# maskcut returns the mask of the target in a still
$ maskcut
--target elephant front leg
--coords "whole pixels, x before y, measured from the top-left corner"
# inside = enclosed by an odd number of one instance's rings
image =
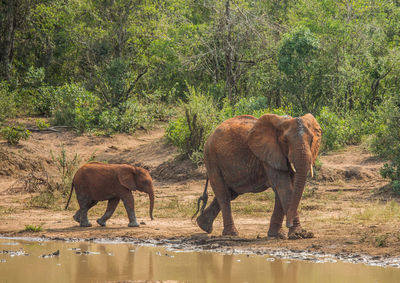
[[[275,194],[275,202],[274,209],[273,213],[271,217],[270,225],[268,233],[268,237],[275,238],[286,239],[286,237],[283,232],[282,229],[282,225],[284,217],[284,210],[282,206],[281,202],[277,194]]]
[[[139,225],[137,222],[135,214],[134,205],[134,200],[131,192],[129,191],[122,199],[123,202],[128,215],[129,221],[128,227],[139,227]]]
[[[314,234],[313,233],[306,230],[301,227],[298,213],[297,212],[293,222],[293,227],[289,228],[288,237],[290,239],[298,239],[313,238],[314,236]]]
[[[215,219],[220,211],[220,208],[218,202],[216,198],[214,198],[210,205],[206,208],[202,214],[197,217],[196,221],[200,228],[206,232],[211,234],[213,227],[213,223]]]
[[[113,214],[120,200],[120,198],[115,198],[108,200],[107,208],[105,213],[104,214],[101,218],[97,219],[97,223],[101,226],[106,226],[106,222]]]

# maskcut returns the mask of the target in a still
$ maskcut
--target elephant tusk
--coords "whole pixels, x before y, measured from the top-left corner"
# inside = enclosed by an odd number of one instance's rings
[[[310,173],[312,179],[314,176],[313,167],[311,164],[310,169]]]
[[[290,162],[290,165],[294,173],[296,173],[296,170],[293,163]]]

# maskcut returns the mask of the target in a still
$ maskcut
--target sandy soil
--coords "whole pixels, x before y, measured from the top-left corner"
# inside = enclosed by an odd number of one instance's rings
[[[386,256],[400,256],[400,208],[397,198],[385,190],[386,181],[379,176],[379,168],[383,165],[382,161],[372,156],[360,146],[351,146],[341,151],[319,156],[322,166],[316,170],[316,177],[308,182],[301,204],[300,212],[303,227],[315,233],[315,238],[302,240],[283,240],[267,239],[267,231],[273,207],[273,194],[270,189],[263,193],[243,195],[233,202],[234,219],[241,238],[221,238],[222,220],[220,215],[214,224],[214,232],[209,235],[202,232],[190,219],[196,208],[196,202],[203,190],[205,182],[205,171],[203,167],[197,168],[189,161],[180,159],[176,149],[165,143],[163,136],[165,125],[159,125],[149,131],[140,130],[133,135],[118,134],[111,137],[101,137],[91,134],[81,136],[61,128],[59,132],[33,132],[27,141],[21,141],[19,146],[9,146],[4,141],[0,141],[0,236],[41,236],[55,238],[102,238],[127,237],[147,239],[214,239],[220,245],[233,247],[304,250],[346,254],[353,253]],[[144,167],[150,171],[156,187],[155,220],[151,222],[148,215],[148,199],[146,195],[134,193],[138,220],[143,223],[139,228],[128,228],[126,214],[121,203],[115,214],[108,222],[106,227],[99,227],[94,221],[104,213],[106,203],[102,202],[93,208],[88,215],[93,227],[80,229],[71,217],[78,206],[74,197],[69,209],[63,210],[67,196],[57,199],[47,208],[40,208],[33,200],[46,186],[26,181],[33,176],[52,182],[58,181],[60,175],[51,156],[59,156],[62,143],[65,148],[69,158],[78,153],[81,165],[90,159],[112,163],[126,163]],[[36,233],[25,231],[26,225],[42,226],[42,231]],[[34,120],[24,121],[34,125]]]

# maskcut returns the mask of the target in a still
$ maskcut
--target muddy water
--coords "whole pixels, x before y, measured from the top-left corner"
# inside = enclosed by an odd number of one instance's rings
[[[315,263],[304,261],[286,260],[257,255],[225,255],[209,252],[187,252],[177,250],[173,251],[158,247],[136,246],[132,244],[111,244],[87,242],[33,241],[10,239],[0,239],[0,282],[95,282],[137,280],[172,280],[181,282],[353,282],[398,282],[400,275],[400,268],[386,268],[339,262]]]

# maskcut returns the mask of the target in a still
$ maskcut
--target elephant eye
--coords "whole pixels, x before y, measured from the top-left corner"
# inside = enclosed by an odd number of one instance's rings
[[[310,145],[312,145],[314,138],[315,137],[311,137],[310,141]]]

